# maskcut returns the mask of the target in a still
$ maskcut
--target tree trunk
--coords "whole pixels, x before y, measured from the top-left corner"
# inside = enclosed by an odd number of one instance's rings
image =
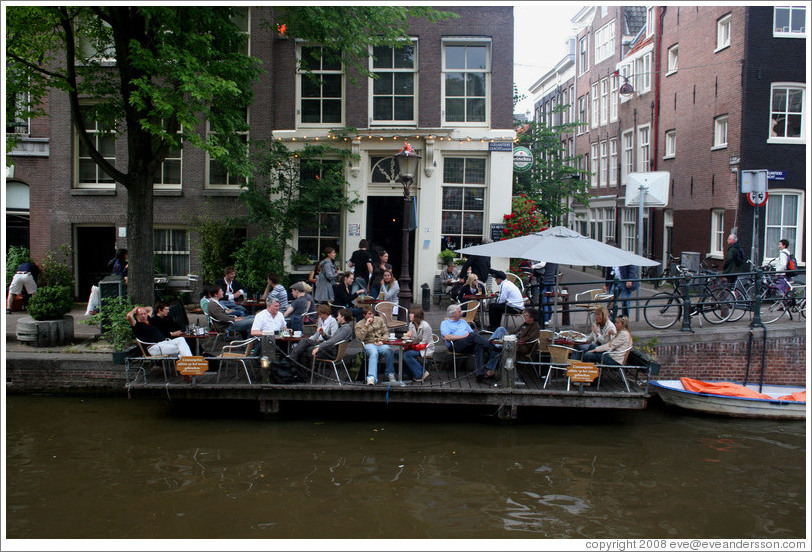
[[[128,201],[127,209],[128,261],[128,291],[137,305],[152,305],[154,301],[154,282],[153,268],[154,264],[153,209],[152,178],[139,175],[135,177],[127,188]]]

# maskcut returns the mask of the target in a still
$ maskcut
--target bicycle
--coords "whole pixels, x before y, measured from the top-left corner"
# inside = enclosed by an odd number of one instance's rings
[[[669,253],[668,256],[668,261],[666,266],[661,276],[662,278],[669,277],[674,277],[678,276],[677,267],[681,257],[674,256]],[[659,279],[654,282],[654,288],[658,289],[667,283],[674,285],[671,281]]]
[[[646,322],[652,327],[658,329],[666,329],[671,327],[682,317],[685,300],[683,289],[684,283],[698,277],[680,265],[675,265],[679,278],[674,284],[674,292],[658,292],[646,301],[643,312]],[[735,299],[730,290],[724,287],[712,285],[709,276],[702,276],[704,283],[700,284],[702,288],[700,297],[695,301],[691,300],[691,307],[690,316],[702,315],[705,320],[713,324],[720,324],[728,320],[733,310]],[[702,323],[700,318],[700,327]]]
[[[787,282],[788,288],[786,293],[782,293],[778,281],[779,275],[771,272],[772,264],[767,265],[768,271],[764,271],[761,296],[761,322],[767,324],[780,320],[786,313],[792,321],[792,313],[795,312],[805,319],[805,285]],[[755,283],[748,288],[747,292],[750,297],[755,297]]]

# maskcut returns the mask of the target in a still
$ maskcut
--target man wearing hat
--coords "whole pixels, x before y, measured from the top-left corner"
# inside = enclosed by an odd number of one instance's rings
[[[291,287],[291,293],[294,298],[285,311],[283,317],[290,320],[290,328],[293,330],[303,331],[303,318],[304,314],[315,311],[315,302],[310,294],[312,288],[304,282],[295,282]]]
[[[518,287],[512,282],[506,279],[506,274],[502,271],[494,271],[493,275],[496,282],[500,287],[499,296],[489,305],[489,331],[494,332],[501,324],[502,315],[506,313],[513,314],[522,314],[524,307],[524,299]]]

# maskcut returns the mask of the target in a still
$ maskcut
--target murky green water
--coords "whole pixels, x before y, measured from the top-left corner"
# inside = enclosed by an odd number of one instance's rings
[[[369,538],[803,538],[805,522],[805,423],[735,420],[695,416],[653,408],[638,412],[575,412],[567,410],[521,410],[519,424],[502,425],[481,412],[338,405],[289,407],[278,419],[261,419],[222,401],[196,406],[144,400],[11,396],[7,402],[7,538]]]

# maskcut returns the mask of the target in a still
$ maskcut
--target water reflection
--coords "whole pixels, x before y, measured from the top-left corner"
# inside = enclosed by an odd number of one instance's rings
[[[304,409],[274,421],[217,411],[170,409],[162,402],[41,397],[9,397],[7,408],[7,531],[10,538],[519,538],[705,537],[802,538],[804,530],[805,424],[730,420],[677,415],[653,409],[646,412],[587,414],[552,410],[513,426],[460,418],[447,411],[423,417],[392,408],[365,406],[360,412]]]

